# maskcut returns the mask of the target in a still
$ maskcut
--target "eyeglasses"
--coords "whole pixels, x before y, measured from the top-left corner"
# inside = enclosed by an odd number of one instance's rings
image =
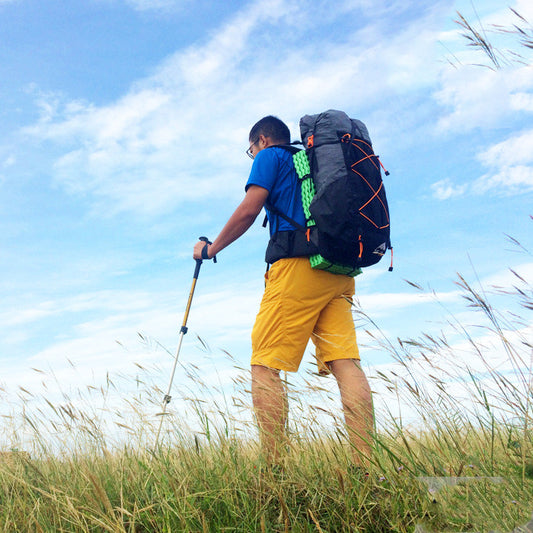
[[[255,156],[254,155],[252,152],[252,147],[259,142],[260,139],[259,138],[254,141],[246,151],[245,153],[253,160]]]

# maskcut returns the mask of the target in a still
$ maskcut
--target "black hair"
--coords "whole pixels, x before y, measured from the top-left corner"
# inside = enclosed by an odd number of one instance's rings
[[[290,144],[290,131],[286,124],[278,118],[270,115],[261,119],[251,128],[249,136],[249,141],[256,141],[262,133],[265,137],[270,137],[273,142],[286,144]]]

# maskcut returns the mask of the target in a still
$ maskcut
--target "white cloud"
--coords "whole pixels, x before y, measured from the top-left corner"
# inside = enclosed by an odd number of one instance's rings
[[[8,157],[2,162],[2,167],[5,168],[7,168],[15,164],[16,163],[16,159],[14,155],[13,157],[12,155]]]
[[[475,192],[483,193],[490,190],[498,194],[523,194],[533,190],[533,130],[529,130],[499,143],[479,154],[478,158],[484,166],[489,167],[489,172],[482,176],[472,184]]]
[[[274,112],[296,127],[300,115],[332,107],[344,108],[359,115],[365,110],[356,102],[364,102],[368,113],[373,106],[380,107],[387,96],[429,84],[433,76],[431,56],[432,31],[425,26],[434,22],[434,14],[429,11],[428,19],[417,21],[386,40],[380,39],[379,17],[373,24],[345,35],[343,42],[329,43],[319,40],[293,41],[305,32],[298,25],[304,15],[292,3],[276,1],[265,7],[252,4],[239,13],[205,44],[178,52],[166,59],[152,75],[135,83],[128,94],[113,103],[99,107],[83,102],[63,102],[57,95],[40,95],[42,119],[26,131],[36,137],[51,140],[59,153],[54,166],[56,184],[73,194],[86,195],[98,213],[107,215],[126,210],[149,215],[166,213],[181,205],[210,196],[224,200],[242,194],[242,183],[235,184],[235,176],[245,175],[249,166],[242,155],[249,126],[262,115]],[[267,54],[256,46],[261,39],[270,43]],[[286,35],[278,43],[271,42],[274,26],[279,35]]]
[[[512,137],[493,146],[478,155],[479,160],[486,166],[507,167],[518,165],[524,165],[533,164],[533,129]]]
[[[126,311],[135,312],[141,309],[148,309],[153,303],[154,294],[138,291],[103,290],[94,292],[77,294],[70,297],[65,297],[54,300],[42,301],[34,305],[30,304],[18,309],[10,309],[0,315],[0,322],[5,326],[26,326],[37,320],[55,315],[86,312],[96,310],[105,310],[113,312],[122,312]]]
[[[183,0],[125,0],[128,5],[130,5],[136,9],[141,11],[150,10],[155,10],[168,8],[177,6],[183,4]]]
[[[533,190],[533,130],[528,130],[505,140],[490,147],[477,155],[477,159],[489,170],[474,181],[455,184],[449,177],[434,183],[430,186],[434,197],[439,200],[445,200],[467,194],[482,194],[489,193],[497,195],[504,195],[527,194]]]
[[[490,65],[483,51],[469,45],[462,35],[464,31],[458,27],[454,30],[441,34],[440,38],[454,56],[449,60],[459,67],[455,69],[448,67],[442,70],[440,82],[441,88],[434,93],[435,100],[447,111],[437,121],[437,133],[452,134],[470,132],[475,135],[477,129],[517,127],[521,128],[527,121],[527,115],[533,111],[533,70],[530,65],[513,64],[505,66],[499,70],[484,68],[479,64]],[[477,12],[469,13],[469,9],[462,12],[473,26],[486,36],[496,49],[506,53],[508,49],[527,55],[527,49],[519,44],[519,38],[517,34],[502,33],[499,29],[504,28],[514,29],[515,24],[523,24],[509,8],[502,5],[500,9],[488,9],[479,21]],[[517,0],[512,7],[527,19],[533,17],[533,4],[527,0]]]
[[[441,79],[441,89],[434,94],[438,103],[450,111],[439,119],[437,123],[438,131],[442,133],[468,132],[480,128],[490,128],[501,127],[504,121],[508,122],[510,117],[516,119],[531,110],[531,96],[533,92],[533,71],[530,67],[510,68],[494,71],[477,66],[454,69],[449,68],[444,70]]]
[[[449,110],[437,120],[437,132],[448,135],[468,133],[477,137],[476,130],[513,128],[519,132],[479,153],[476,158],[487,168],[487,172],[476,180],[457,184],[448,178],[434,183],[431,187],[435,198],[443,200],[466,194],[483,194],[489,192],[496,194],[519,194],[531,191],[533,186],[533,130],[522,130],[533,109],[533,69],[529,67],[510,67],[496,71],[474,66],[444,70],[441,79],[441,89],[434,95],[438,103]]]
[[[179,336],[178,332],[188,292],[184,289],[181,294],[134,291],[98,291],[60,299],[12,313],[9,334],[30,329],[35,321],[53,317],[58,320],[50,325],[49,338],[53,341],[40,350],[17,361],[3,359],[0,366],[0,395],[5,394],[10,401],[3,401],[0,414],[5,415],[13,409],[19,413],[20,386],[30,393],[31,405],[25,406],[30,417],[35,415],[40,407],[49,412],[47,401],[55,405],[68,403],[76,405],[85,413],[94,409],[107,420],[114,420],[118,411],[126,418],[144,417],[147,423],[155,424],[163,395],[166,390]],[[244,339],[249,342],[249,334],[254,317],[251,311],[259,302],[262,283],[240,284],[206,294],[197,293],[189,318],[189,334],[185,336],[173,389],[174,400],[169,410],[187,414],[187,421],[194,427],[194,411],[181,398],[188,396],[201,399],[206,410],[214,409],[221,393],[215,393],[215,388],[231,387],[240,371],[233,366],[247,366],[250,351],[246,349],[246,362],[229,348]],[[138,395],[145,398],[133,415],[126,413]],[[220,348],[227,348],[236,361],[225,361],[226,356],[221,354]],[[101,425],[107,439],[117,433],[109,426]],[[204,349],[196,334],[215,347],[212,353],[209,348]],[[71,328],[56,329],[63,321],[75,323]],[[57,436],[51,435],[50,442],[55,442]],[[1,319],[10,319],[7,312]],[[96,396],[88,395],[92,389]]]
[[[486,287],[510,287],[517,286],[520,282],[516,275],[529,282],[533,279],[533,263],[526,263],[513,266],[512,270],[507,270],[496,273],[482,280],[482,285]]]
[[[441,39],[451,48],[455,59],[461,65],[458,69],[446,68],[441,73],[441,88],[434,93],[435,100],[447,111],[437,120],[437,133],[446,135],[469,134],[477,137],[478,130],[514,128],[521,131],[533,109],[533,69],[529,66],[512,65],[495,71],[480,67],[480,57],[483,53],[471,47],[467,47],[460,28],[441,35]],[[499,143],[478,154],[478,160],[487,168],[487,172],[476,180],[457,184],[448,179],[440,180],[432,185],[433,197],[443,200],[466,194],[523,194],[533,189],[533,130],[526,130]],[[494,26],[509,27],[520,22],[507,6],[498,10],[483,14],[480,22],[475,15],[462,12],[474,26],[483,28],[487,33],[487,37],[496,47],[504,49],[508,44],[505,39],[511,40],[512,48],[519,50],[517,35],[498,35]],[[525,19],[533,15],[531,2],[519,0],[513,6]]]
[[[527,166],[513,166],[502,168],[499,172],[486,174],[479,178],[473,185],[473,190],[479,193],[483,193],[490,191],[496,194],[510,195],[519,194],[525,194],[533,190],[533,167]]]
[[[144,12],[152,11],[166,13],[164,12],[174,11],[178,9],[181,9],[194,2],[191,0],[91,0],[97,2],[107,2],[122,3],[137,11]]]
[[[445,178],[447,179],[440,180],[431,185],[431,188],[433,192],[433,197],[439,200],[446,200],[458,196],[462,196],[467,189],[467,184],[455,185],[449,178]]]
[[[511,108],[531,112],[533,111],[533,95],[529,93],[517,93],[511,96]]]
[[[517,18],[508,7],[513,7],[514,10],[518,12],[521,16],[530,21],[533,19],[533,4],[528,0],[515,0],[511,6],[502,7],[501,11],[489,15],[483,19],[484,26],[489,24],[506,26],[510,26],[517,23]]]
[[[411,293],[379,293],[363,295],[358,299],[361,307],[365,313],[372,317],[382,316],[384,314],[393,313],[405,308],[423,305],[432,302],[446,302],[457,301],[460,295],[458,290],[449,292]]]
[[[53,315],[54,311],[49,302],[43,302],[38,304],[36,308],[17,310],[12,310],[0,314],[0,319],[3,325],[11,328],[17,326],[25,325]]]

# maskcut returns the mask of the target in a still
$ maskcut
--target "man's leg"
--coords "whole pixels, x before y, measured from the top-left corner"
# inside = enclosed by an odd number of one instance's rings
[[[252,396],[254,408],[258,424],[261,443],[268,464],[278,464],[285,442],[285,427],[287,419],[288,405],[286,391],[279,375],[279,371],[258,365],[252,365],[251,369],[252,379]]]
[[[373,410],[370,386],[358,360],[350,359],[340,359],[327,363],[337,381],[341,397],[345,418],[346,425],[353,448],[354,463],[361,466],[366,466],[371,455],[373,424]]]

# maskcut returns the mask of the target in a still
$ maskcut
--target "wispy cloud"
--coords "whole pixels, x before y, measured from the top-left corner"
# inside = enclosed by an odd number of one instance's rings
[[[134,84],[128,94],[113,103],[98,107],[89,103],[65,101],[56,95],[41,96],[42,119],[26,131],[35,137],[53,141],[56,153],[54,172],[56,183],[72,194],[85,195],[99,213],[111,214],[122,211],[153,215],[165,213],[209,195],[223,200],[241,193],[241,187],[228,187],[238,172],[246,173],[247,163],[241,158],[248,127],[262,115],[274,112],[286,119],[297,135],[297,121],[301,115],[331,107],[343,108],[358,114],[380,108],[383,100],[413,86],[421,87],[432,79],[428,46],[433,38],[426,19],[417,21],[385,40],[377,38],[381,29],[375,19],[356,31],[349,25],[341,26],[338,43],[302,39],[305,33],[299,26],[299,10],[292,3],[277,1],[265,7],[252,4],[239,13],[206,43],[176,53],[165,60],[153,75]],[[344,15],[356,16],[359,5],[345,4]],[[257,41],[269,43],[267,54],[257,48]],[[278,42],[272,41],[274,28],[277,36],[284,35]]]
[[[484,279],[482,283],[483,286],[492,288],[511,287],[516,286],[517,282],[517,275],[527,281],[533,279],[533,263],[524,263],[513,266],[512,272],[510,269],[496,273]]]
[[[507,5],[502,4],[502,9],[498,11],[489,14],[481,19],[482,24],[485,29],[490,25],[503,26],[509,27],[517,23],[517,16],[511,11]],[[531,22],[533,19],[533,4],[527,0],[515,0],[512,7],[516,11],[523,17]]]
[[[533,129],[514,136],[491,147],[477,156],[483,165],[490,169],[488,173],[478,179],[473,185],[475,191],[484,192],[491,190],[501,194],[523,194],[533,190]]]
[[[183,4],[185,0],[125,0],[127,4],[140,11],[151,10],[168,9],[168,8]]]
[[[512,195],[528,192],[533,189],[533,130],[523,128],[533,111],[533,70],[529,67],[511,67],[494,71],[475,66],[456,70],[450,69],[443,71],[441,88],[435,95],[436,101],[448,111],[437,121],[437,128],[440,134],[451,135],[470,133],[475,141],[480,130],[499,129],[504,124],[510,124],[518,132],[478,153],[477,158],[488,171],[475,179],[461,179],[461,183],[455,183],[450,177],[430,185],[435,199],[443,200],[467,194],[481,194]]]
[[[478,154],[477,158],[488,171],[475,180],[458,184],[447,178],[431,185],[433,197],[439,200],[445,200],[467,194],[473,194],[477,195],[489,193],[500,196],[505,195],[525,194],[533,191],[533,130],[527,130],[490,147],[484,151]]]
[[[515,68],[509,68],[496,71],[492,71],[478,66],[473,66],[454,70],[450,68],[443,71],[441,82],[441,87],[435,94],[436,101],[445,109],[450,110],[438,119],[437,126],[439,132],[446,135],[473,131],[480,128],[495,128],[500,127],[503,121],[516,120],[523,116],[523,112],[531,112],[531,106],[530,102],[533,91],[533,73],[529,67]]]
[[[360,304],[365,313],[374,318],[376,317],[391,316],[403,309],[409,308],[412,310],[418,306],[422,306],[429,303],[439,302],[443,303],[448,302],[458,301],[460,296],[459,291],[453,291],[448,292],[412,293],[383,293],[367,294],[360,297]]]
[[[451,179],[447,178],[439,181],[431,185],[431,188],[433,193],[433,197],[439,200],[446,200],[458,196],[462,196],[468,188],[466,184],[457,185],[453,183]]]
[[[379,17],[354,31],[339,24],[339,43],[300,39],[304,27],[318,23],[292,4],[278,0],[265,8],[249,4],[206,42],[175,53],[163,61],[151,76],[137,81],[126,95],[108,105],[96,106],[87,102],[69,100],[58,94],[37,94],[42,119],[25,131],[37,138],[52,141],[56,156],[53,165],[55,183],[70,193],[87,199],[96,213],[107,216],[123,211],[151,216],[162,215],[208,196],[224,201],[239,197],[243,188],[235,182],[235,175],[246,175],[247,163],[241,156],[249,125],[262,115],[274,112],[288,121],[294,135],[298,135],[298,119],[302,114],[330,107],[344,108],[355,115],[381,113],[382,101],[389,101],[388,116],[404,114],[398,94],[436,85],[441,70],[440,89],[435,92],[435,99],[446,113],[437,120],[438,131],[450,134],[486,127],[496,127],[511,116],[518,117],[532,109],[533,74],[527,68],[503,72],[492,72],[475,69],[454,70],[435,63],[431,51],[436,37],[431,27],[435,16],[431,10],[385,40],[377,38],[383,30]],[[530,186],[531,174],[529,163],[520,167],[497,166],[478,181],[472,190],[470,183],[455,184],[449,178],[432,185],[433,196],[442,200],[474,191],[491,191],[503,184],[512,194],[521,186]],[[359,15],[360,4],[346,3],[334,13],[320,4],[325,20]],[[379,139],[393,143],[394,131],[381,125],[381,114],[374,127]],[[269,53],[256,52],[257,38],[269,43]],[[377,7],[385,17],[400,7],[395,4]],[[273,27],[284,38],[272,43]]]

